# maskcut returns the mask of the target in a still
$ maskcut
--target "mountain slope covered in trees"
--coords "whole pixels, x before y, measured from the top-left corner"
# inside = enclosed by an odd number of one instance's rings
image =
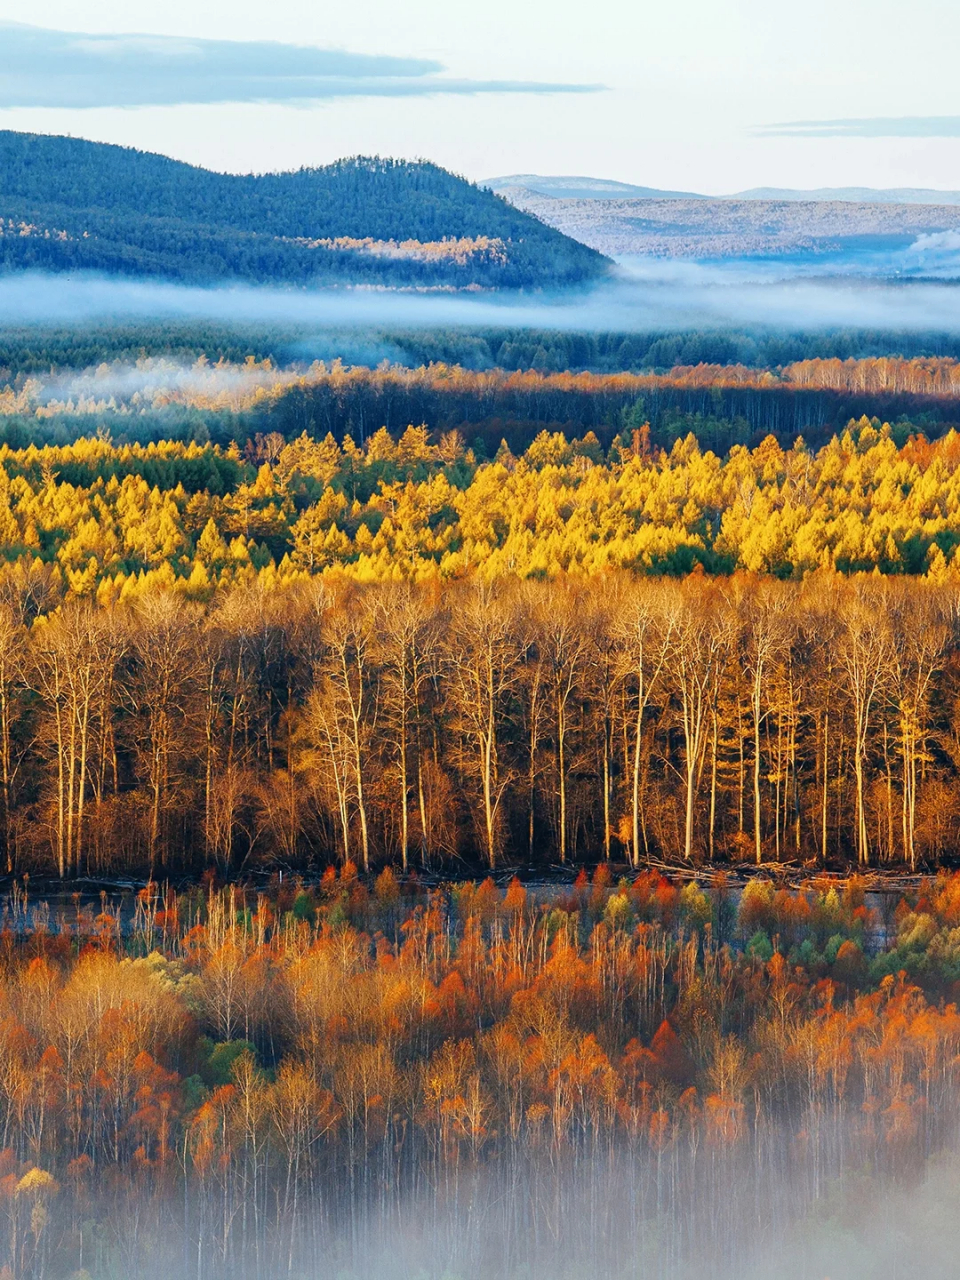
[[[0,136],[0,268],[87,269],[205,282],[236,280],[296,283],[367,283],[426,286],[541,287],[578,284],[603,274],[607,264],[599,255],[497,197],[429,162],[356,157],[321,168],[259,175],[218,174],[159,155],[72,138],[1,131]]]

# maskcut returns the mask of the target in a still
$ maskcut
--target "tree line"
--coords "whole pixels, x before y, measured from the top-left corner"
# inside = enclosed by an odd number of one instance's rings
[[[843,361],[895,356],[900,362],[929,357],[960,357],[960,341],[954,334],[841,330],[793,333],[737,330],[652,331],[643,333],[587,332],[482,327],[417,329],[359,328],[349,335],[286,324],[213,321],[142,321],[136,322],[94,322],[81,328],[51,324],[0,325],[0,380],[13,382],[24,376],[163,357],[193,364],[198,358],[242,364],[249,358],[285,367],[305,360],[342,358],[345,364],[376,364],[384,358],[415,368],[432,364],[458,365],[470,369],[536,370],[542,373],[666,371],[700,365],[742,365],[773,370],[808,360]]]
[[[957,417],[953,359],[904,361],[890,360],[809,360],[774,371],[737,365],[678,366],[663,373],[583,373],[499,369],[477,371],[440,363],[415,369],[393,368],[333,370],[323,366],[279,390],[269,407],[268,426],[290,437],[302,431],[340,436],[346,431],[359,440],[381,425],[396,433],[408,423],[426,422],[438,430],[454,428],[495,448],[500,434],[518,451],[543,427],[579,434],[591,430],[607,445],[619,429],[622,417],[639,404],[639,412],[656,427],[667,427],[673,415],[695,415],[740,425],[723,446],[756,442],[769,433],[788,444],[801,435],[814,445],[825,443],[837,427],[864,416],[890,421],[913,418],[948,423]],[[658,443],[672,444],[675,432]]]
[[[473,369],[432,359],[446,349],[420,341],[415,354],[433,361],[415,368],[403,365],[404,353],[392,339],[352,339],[354,365],[335,360],[281,367],[268,356],[231,361],[238,348],[224,339],[215,364],[202,355],[188,366],[176,359],[139,355],[130,363],[118,360],[78,370],[28,376],[25,369],[0,387],[0,438],[17,449],[31,442],[62,444],[85,435],[106,432],[126,441],[167,439],[246,443],[257,435],[280,434],[288,441],[302,433],[357,441],[361,446],[381,427],[396,437],[410,424],[427,424],[434,436],[457,429],[479,457],[492,458],[502,441],[521,454],[542,430],[578,438],[592,431],[606,452],[624,429],[649,424],[652,444],[667,449],[690,432],[719,454],[739,445],[755,447],[770,434],[786,447],[799,437],[819,449],[846,424],[863,418],[893,423],[899,443],[922,431],[940,437],[956,417],[957,365],[954,359],[811,359],[773,370],[734,365],[679,366],[662,373],[544,372],[544,367]],[[31,364],[41,359],[36,353],[8,351],[7,356]]]
[[[610,573],[593,579],[358,582],[327,574],[284,587],[238,586],[203,603],[172,590],[144,592],[113,604],[58,597],[48,571],[22,564],[4,572],[0,613],[0,853],[8,872],[43,871],[66,879],[86,874],[182,874],[212,868],[233,877],[257,866],[320,867],[335,863],[434,871],[455,866],[593,862],[702,864],[728,862],[934,866],[954,857],[958,804],[958,590],[955,577],[916,580],[817,573],[800,585],[755,577],[655,579]]]

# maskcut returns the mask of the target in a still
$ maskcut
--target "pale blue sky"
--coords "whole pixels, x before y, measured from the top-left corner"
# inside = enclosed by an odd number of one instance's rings
[[[61,132],[144,147],[217,168],[248,170],[315,164],[356,152],[428,157],[475,178],[518,172],[586,174],[651,185],[719,193],[757,185],[844,185],[960,187],[960,97],[953,63],[960,40],[960,5],[950,0],[804,0],[803,4],[765,0],[615,0],[483,0],[469,5],[447,0],[353,0],[335,5],[313,0],[68,0],[0,0],[0,21],[29,23],[51,30],[107,35],[138,33],[186,40],[133,46],[139,57],[153,58],[149,75],[123,76],[129,45],[93,41],[75,55],[48,37],[29,53],[0,27],[0,127]],[[194,43],[207,40],[278,42],[395,61],[327,59],[281,50],[231,51]],[[83,78],[90,60],[116,57],[117,73]],[[124,103],[132,94],[155,105],[1,105],[7,103]],[[538,86],[597,86],[600,92],[543,92]],[[200,102],[202,97],[265,97],[274,101]],[[325,97],[290,105],[300,88]],[[783,133],[768,126],[805,121]]]

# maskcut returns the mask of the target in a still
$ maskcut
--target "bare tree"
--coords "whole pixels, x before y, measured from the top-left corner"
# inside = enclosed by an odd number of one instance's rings
[[[151,876],[166,863],[166,822],[175,790],[174,761],[179,746],[182,752],[196,675],[192,659],[198,647],[199,619],[198,609],[170,591],[139,599],[131,620],[131,650],[134,662],[127,694],[143,727],[137,746],[145,768],[150,797],[149,842],[149,864]]]
[[[934,681],[942,665],[950,639],[948,604],[941,590],[924,583],[919,590],[915,587],[906,589],[901,585],[891,588],[890,606],[885,616],[890,660],[890,691],[896,707],[901,765],[901,816],[903,855],[912,870],[916,868],[916,823],[919,768],[928,758],[927,740],[930,732],[930,699]]]
[[[529,617],[536,652],[534,660],[546,679],[555,746],[558,850],[561,863],[566,863],[568,848],[568,795],[571,742],[575,706],[583,697],[591,637],[584,620],[587,609],[585,593],[569,584],[551,584],[547,589],[538,584],[530,586],[518,601]]]
[[[752,734],[752,775],[754,852],[757,865],[763,861],[761,780],[763,752],[762,745],[763,735],[770,709],[767,693],[773,671],[786,660],[789,654],[792,625],[789,612],[792,602],[785,589],[760,581],[739,601],[742,621],[743,672],[748,681]]]
[[[464,746],[460,757],[467,775],[473,774],[480,786],[482,846],[490,869],[496,865],[500,841],[501,806],[512,775],[502,756],[500,740],[504,722],[510,713],[509,700],[518,683],[516,624],[513,602],[501,588],[477,581],[466,586],[452,607],[450,631],[447,639],[445,662],[447,686],[454,715],[454,727]]]
[[[17,767],[14,749],[14,726],[19,717],[22,695],[29,688],[27,636],[23,621],[11,603],[0,598],[0,810],[0,832],[3,842],[3,854],[8,874],[14,870],[14,846],[12,816],[14,779]]]
[[[619,654],[621,677],[628,685],[633,718],[631,781],[632,862],[639,866],[641,830],[641,772],[645,718],[666,673],[676,660],[675,651],[680,638],[679,627],[682,619],[677,595],[659,584],[641,580],[633,584],[618,605],[614,626]]]
[[[873,716],[889,671],[889,632],[883,621],[888,602],[887,583],[874,584],[860,577],[841,593],[839,607],[841,623],[838,652],[838,665],[843,675],[852,710],[856,804],[856,848],[858,862],[866,866],[870,860],[870,847],[866,811],[866,790],[865,769],[870,743],[870,730]]]
[[[436,648],[438,619],[422,589],[408,581],[381,585],[374,600],[376,653],[380,675],[380,702],[383,728],[394,753],[398,779],[401,859],[403,870],[407,871],[409,862],[411,789],[415,772],[422,841],[426,841],[427,824],[423,775],[421,723],[423,696],[431,676],[430,657]]]
[[[689,862],[693,859],[696,812],[696,793],[711,721],[716,683],[724,658],[724,635],[716,599],[710,599],[711,589],[687,582],[675,595],[670,606],[670,633],[675,638],[670,656],[669,682],[679,705],[683,740],[684,816],[684,858]]]
[[[324,752],[335,781],[346,858],[349,854],[350,801],[358,817],[360,853],[365,872],[370,866],[370,829],[365,784],[371,738],[375,732],[379,703],[374,684],[377,674],[373,656],[377,617],[369,594],[346,587],[341,594],[329,597],[322,615],[323,650],[314,674],[314,689],[309,702],[313,741]]]
[[[99,609],[84,600],[65,604],[60,612],[42,621],[37,639],[36,653],[39,682],[49,714],[51,747],[55,750],[56,766],[54,839],[59,876],[82,873],[84,852],[84,825],[96,728],[104,729],[113,709],[111,700],[104,695],[111,689],[117,660],[127,644],[121,620],[115,612]]]

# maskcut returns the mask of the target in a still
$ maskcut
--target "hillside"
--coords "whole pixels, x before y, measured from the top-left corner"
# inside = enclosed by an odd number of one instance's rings
[[[828,253],[840,250],[902,251],[917,237],[960,228],[960,205],[942,205],[784,199],[770,200],[746,198],[558,198],[515,187],[508,196],[517,206],[607,255],[639,255],[664,258],[717,258],[756,255],[774,256],[801,253]]]
[[[430,163],[358,157],[320,168],[260,175],[218,174],[159,155],[79,139],[1,131],[0,136],[0,267],[7,269],[94,270],[204,282],[366,283],[396,285],[507,288],[551,287],[581,283],[604,273],[604,258],[486,191]]]

